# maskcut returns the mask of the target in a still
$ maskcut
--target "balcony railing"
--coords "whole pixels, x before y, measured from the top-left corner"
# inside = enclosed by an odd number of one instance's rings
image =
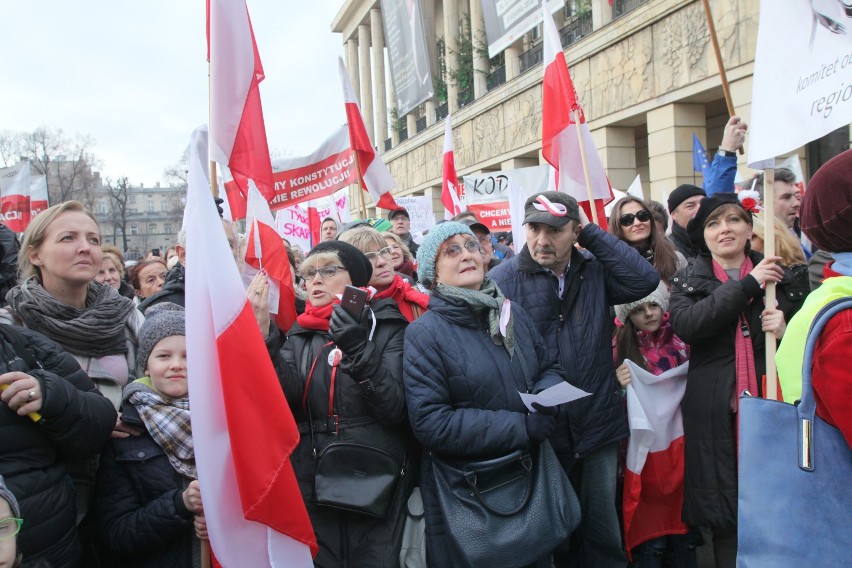
[[[424,116],[422,117],[417,119],[416,122],[416,133],[418,133],[426,129],[427,126],[426,121],[426,117]]]
[[[486,78],[486,82],[487,92],[506,82],[506,71],[505,66],[500,66],[492,71]]]
[[[458,107],[462,108],[474,101],[474,93],[472,87],[465,90],[458,92]]]
[[[648,0],[614,0],[613,5],[613,18],[617,18],[630,11],[638,7],[644,3]]]
[[[589,11],[584,14],[571,21],[560,30],[560,38],[563,48],[592,33],[593,29],[592,13]]]
[[[520,72],[522,73],[542,62],[543,54],[543,44],[540,42],[539,44],[526,51],[520,55]]]
[[[448,103],[444,102],[436,108],[435,112],[436,114],[436,122],[442,121],[448,114]]]

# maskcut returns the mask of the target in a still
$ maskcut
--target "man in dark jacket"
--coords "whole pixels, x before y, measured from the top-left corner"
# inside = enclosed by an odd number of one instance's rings
[[[523,306],[532,317],[547,346],[567,373],[568,382],[592,394],[567,406],[566,416],[561,416],[553,441],[554,447],[579,496],[582,513],[581,527],[572,537],[569,553],[554,553],[555,566],[622,567],[626,565],[617,515],[616,476],[618,443],[627,436],[627,426],[613,363],[609,306],[638,300],[650,294],[659,284],[659,276],[650,264],[628,245],[588,221],[575,199],[564,193],[544,192],[528,199],[525,205],[526,244],[518,255],[505,261],[489,273],[507,297]],[[575,242],[586,250],[575,250]]]
[[[415,258],[419,246],[414,240],[410,232],[410,217],[406,209],[400,208],[391,211],[388,216],[389,221],[393,224],[391,231],[401,238]]]
[[[687,223],[697,214],[699,202],[707,195],[704,190],[694,185],[684,184],[676,188],[669,196],[667,204],[672,223],[672,228],[669,239],[678,251],[688,259],[696,257],[701,251],[692,245],[686,230]]]
[[[0,304],[6,305],[5,297],[7,292],[17,284],[18,276],[18,259],[19,245],[15,233],[5,225],[0,224]]]

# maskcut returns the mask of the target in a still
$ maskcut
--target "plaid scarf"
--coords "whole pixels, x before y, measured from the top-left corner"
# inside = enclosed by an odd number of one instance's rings
[[[130,402],[137,410],[147,430],[157,444],[166,454],[173,468],[182,475],[190,479],[197,478],[190,418],[189,398],[172,399],[164,396],[154,390],[149,377],[144,377],[129,384],[124,391],[124,399]]]
[[[508,302],[493,280],[489,278],[485,278],[479,291],[440,284],[436,285],[436,291],[443,296],[464,302],[475,313],[487,312],[490,337],[495,345],[503,345],[511,359],[515,344],[513,325],[514,321]]]

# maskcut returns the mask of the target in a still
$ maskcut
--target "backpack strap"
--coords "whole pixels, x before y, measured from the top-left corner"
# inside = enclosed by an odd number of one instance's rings
[[[0,334],[12,347],[16,355],[27,364],[30,370],[37,369],[44,369],[43,365],[37,359],[33,348],[29,340],[20,332],[10,325],[4,324],[0,324]]]

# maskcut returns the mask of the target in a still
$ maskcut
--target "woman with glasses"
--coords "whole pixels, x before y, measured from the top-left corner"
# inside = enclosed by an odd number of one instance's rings
[[[406,502],[412,487],[410,432],[407,427],[402,378],[402,351],[406,321],[392,299],[373,300],[354,317],[339,304],[348,285],[363,288],[370,283],[374,269],[370,260],[356,248],[342,241],[324,241],[312,249],[300,267],[308,292],[306,308],[292,328],[275,362],[281,384],[298,426],[301,439],[291,458],[320,549],[313,562],[320,567],[354,566],[379,568],[398,564]],[[330,497],[323,484],[333,473],[335,456],[351,451],[358,455],[346,462],[360,471],[338,472],[357,485],[358,477],[374,481],[374,475],[363,467],[376,465],[376,456],[381,456],[387,478],[375,480],[384,486],[380,499],[352,492],[337,481],[331,484],[336,494]]]
[[[0,567],[9,568],[18,568],[21,564],[22,557],[17,552],[17,546],[16,537],[23,523],[18,503],[15,497],[6,486],[2,475],[0,475]]]
[[[430,566],[467,566],[463,551],[453,548],[442,509],[438,503],[435,475],[432,470],[433,456],[460,462],[476,461],[504,456],[518,450],[536,448],[554,432],[559,407],[539,407],[537,412],[529,413],[517,392],[536,392],[563,382],[564,373],[547,350],[532,320],[522,308],[506,299],[493,280],[485,277],[483,252],[471,229],[462,223],[448,222],[433,227],[418,250],[420,279],[431,291],[429,311],[409,325],[405,339],[405,392],[410,420],[415,436],[422,445],[421,491],[426,519],[427,555]],[[541,556],[546,557],[560,542],[541,543]],[[508,556],[503,566],[516,566]],[[535,542],[536,534],[529,534],[529,541]]]
[[[627,196],[615,203],[609,218],[609,232],[628,244],[635,249],[654,266],[663,281],[668,285],[671,278],[676,271],[686,266],[687,262],[685,257],[675,249],[664,234],[660,234],[657,225],[654,221],[650,208],[644,201],[632,196]]]
[[[410,322],[419,317],[428,306],[429,296],[415,289],[399,274],[395,272],[392,264],[393,258],[393,249],[377,230],[369,227],[360,227],[353,230],[346,231],[340,235],[340,240],[356,247],[370,260],[373,270],[369,285],[377,290],[372,300],[389,298],[394,300],[403,316]]]
[[[395,271],[411,279],[412,284],[416,284],[418,278],[416,264],[414,256],[408,247],[399,236],[392,232],[388,231],[381,233],[386,242],[386,246],[391,247],[391,260],[393,268]]]

